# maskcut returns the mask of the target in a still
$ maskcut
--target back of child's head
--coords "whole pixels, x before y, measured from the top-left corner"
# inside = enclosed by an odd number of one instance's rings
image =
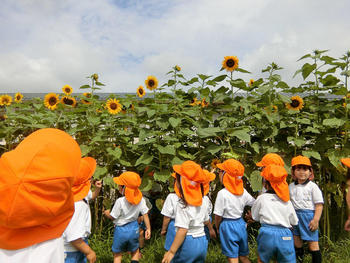
[[[262,169],[261,175],[265,180],[269,182],[271,186],[274,190],[279,198],[283,201],[286,202],[290,200],[289,192],[289,188],[285,178],[289,175],[288,174],[284,167],[279,165],[275,165],[274,164],[266,166],[263,170]]]
[[[237,160],[233,159],[228,159],[222,163],[217,165],[218,168],[224,171],[224,174],[222,178],[222,182],[226,189],[230,192],[235,195],[242,195],[244,191],[243,182],[242,178],[244,175],[244,165]]]
[[[130,204],[135,205],[139,204],[140,203],[142,198],[142,194],[138,187],[141,185],[141,179],[140,177],[137,173],[133,172],[127,171],[122,173],[119,177],[115,177],[114,176],[113,181],[120,186],[124,186],[124,194],[126,199]]]

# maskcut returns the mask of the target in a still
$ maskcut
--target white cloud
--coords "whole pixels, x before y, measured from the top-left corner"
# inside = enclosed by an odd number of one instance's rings
[[[331,4],[325,0],[314,0],[306,1],[296,0],[274,1],[270,0],[244,1],[224,0],[220,1],[204,0],[174,1],[148,0],[128,2],[120,0],[88,1],[44,1],[34,0],[16,1],[4,0],[0,12],[0,93],[9,92],[60,92],[63,84],[70,84],[76,89],[87,82],[86,76],[96,72],[100,74],[100,80],[105,83],[104,92],[134,92],[138,86],[144,84],[147,75],[156,75],[162,84],[166,79],[165,73],[173,66],[177,64],[182,67],[184,75],[190,77],[198,73],[217,75],[221,66],[221,62],[226,55],[237,55],[240,59],[240,66],[254,73],[250,76],[244,75],[246,79],[259,77],[262,68],[273,61],[286,69],[280,72],[287,82],[296,83],[290,78],[301,63],[295,63],[298,58],[314,49],[331,49],[330,55],[339,56],[349,49],[350,37],[348,33],[349,23],[346,12],[350,6],[347,0],[340,0]]]

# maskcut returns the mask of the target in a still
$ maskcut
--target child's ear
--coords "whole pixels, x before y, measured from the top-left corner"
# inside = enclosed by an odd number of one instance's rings
[[[293,181],[297,180],[296,176],[295,176],[293,168],[292,167],[291,172],[292,179]]]
[[[314,180],[314,173],[312,167],[310,169],[310,173],[309,180]]]

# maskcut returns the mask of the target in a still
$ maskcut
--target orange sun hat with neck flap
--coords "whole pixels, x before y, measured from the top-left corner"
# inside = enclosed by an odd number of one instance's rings
[[[278,154],[274,153],[269,153],[265,155],[264,155],[261,161],[255,164],[259,167],[264,167],[272,164],[282,166],[284,166],[284,162],[283,160]]]
[[[203,198],[200,185],[205,183],[209,181],[209,174],[206,174],[198,164],[192,161],[186,161],[179,165],[174,165],[173,168],[174,171],[181,176],[181,186],[184,194],[184,198],[188,204],[195,206],[200,206],[202,203],[202,198]],[[178,195],[179,191],[175,189],[175,190]],[[174,188],[177,188],[176,183]],[[175,176],[177,175],[172,175]]]
[[[48,240],[60,237],[69,223],[74,212],[74,201],[71,189],[75,178],[78,172],[81,159],[81,153],[79,145],[69,134],[57,129],[48,128],[36,131],[24,139],[14,150],[4,153],[0,159],[0,248],[10,250],[22,249]]]
[[[341,160],[342,164],[343,164],[349,168],[350,168],[350,158],[342,158]]]
[[[204,192],[203,194],[204,196],[208,194],[210,189],[210,182],[214,180],[215,180],[216,176],[214,173],[212,173],[205,169],[203,169],[204,172],[206,176],[208,181],[207,180],[204,184],[203,182],[203,192]]]
[[[138,188],[141,184],[141,179],[139,175],[137,173],[128,171],[123,173],[118,177],[114,177],[113,180],[116,184],[120,185],[125,186],[125,197],[130,204],[136,205],[140,202],[142,198],[142,194],[140,190]]]
[[[222,170],[225,171],[225,175],[223,177],[223,184],[227,190],[231,193],[235,195],[242,195],[244,191],[243,182],[242,178],[244,174],[244,166],[238,161],[234,159],[229,159],[220,164],[217,164],[217,167]]]
[[[288,174],[286,170],[283,166],[272,164],[267,166],[266,166],[261,173],[261,176],[266,179],[265,180],[269,181],[272,187],[275,191],[277,195],[282,201],[286,202],[290,200],[290,197],[288,184],[286,181]]]
[[[81,200],[87,196],[91,187],[91,183],[90,180],[94,173],[96,168],[96,161],[94,158],[90,157],[86,157],[82,158],[80,163],[79,172],[75,178],[73,185],[72,190],[74,197],[74,202],[80,201]]]

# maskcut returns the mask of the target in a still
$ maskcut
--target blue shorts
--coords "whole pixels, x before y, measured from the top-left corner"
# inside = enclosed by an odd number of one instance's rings
[[[79,251],[74,251],[76,252],[65,252],[65,263],[86,263],[87,261],[85,254]],[[84,241],[88,244],[87,238],[84,239]]]
[[[298,219],[299,220],[298,225],[293,227],[293,235],[298,236],[300,236],[301,239],[305,241],[319,241],[319,237],[318,230],[312,231],[309,228],[309,224],[312,219],[313,219],[314,215],[314,210],[308,210],[304,209],[306,210],[296,210],[296,212]]]
[[[116,253],[125,252],[132,252],[136,251],[139,247],[139,226],[137,222],[138,221],[134,221],[121,226],[116,226],[114,230],[114,234],[112,248],[112,252]]]
[[[295,263],[296,261],[293,236],[291,230],[282,226],[278,226],[263,224],[260,229],[257,239],[258,249],[258,253],[260,258],[264,263],[268,263],[272,258],[276,258],[278,263]]]
[[[224,218],[219,227],[221,246],[222,252],[226,257],[231,258],[237,258],[240,256],[247,256],[249,253],[248,241],[248,237],[246,229],[246,225],[245,221],[241,218],[235,219],[226,219]]]
[[[175,230],[174,221],[175,223],[174,219],[171,219],[168,225],[165,241],[165,242],[164,246],[165,250],[169,251],[172,244],[174,240],[176,232]]]
[[[206,235],[199,237],[192,237],[191,235],[187,235],[183,243],[179,248],[174,257],[172,261],[172,263],[203,263],[205,262],[206,254],[207,254],[208,242],[205,236]]]

